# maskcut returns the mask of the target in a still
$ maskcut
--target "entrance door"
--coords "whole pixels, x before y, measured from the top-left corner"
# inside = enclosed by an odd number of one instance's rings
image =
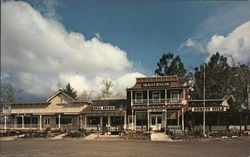
[[[102,129],[105,133],[107,131],[107,127],[108,119],[107,117],[102,117],[103,121],[102,122]]]
[[[156,131],[161,130],[162,122],[162,116],[158,115],[151,115],[151,124],[152,130]]]

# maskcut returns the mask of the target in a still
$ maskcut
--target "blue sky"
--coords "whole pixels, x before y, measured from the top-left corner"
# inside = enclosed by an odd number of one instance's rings
[[[232,31],[238,26],[246,21],[250,20],[250,2],[211,2],[191,1],[187,2],[179,1],[175,2],[167,1],[95,1],[75,1],[71,2],[67,1],[59,1],[60,5],[57,8],[57,14],[63,18],[61,20],[67,29],[74,31],[83,33],[88,38],[92,38],[97,32],[105,42],[109,42],[125,50],[128,54],[128,58],[138,64],[140,64],[146,69],[148,74],[152,74],[155,68],[156,63],[161,55],[166,52],[171,52],[180,55],[187,68],[201,64],[208,54],[202,54],[193,50],[184,49],[177,51],[180,45],[190,38],[194,38],[197,40],[207,42],[215,34],[226,35]],[[208,25],[211,29],[202,26],[207,20],[217,15],[218,20],[211,21]],[[221,16],[226,16],[222,25],[220,20]]]
[[[114,92],[124,92],[126,87],[133,85],[135,77],[152,76],[158,61],[163,53],[170,52],[180,56],[188,70],[201,64],[218,51],[225,56],[231,56],[239,63],[250,63],[250,2],[244,1],[237,2],[233,1],[161,1],[141,0],[137,1],[107,0],[59,0],[55,1],[49,0],[38,1],[32,0],[24,1],[1,1],[2,7],[1,24],[2,28],[1,63],[1,80],[10,82],[21,88],[30,96],[44,97],[70,82],[79,93],[83,90],[94,90],[97,94],[100,89],[100,79],[109,78],[115,81]]]

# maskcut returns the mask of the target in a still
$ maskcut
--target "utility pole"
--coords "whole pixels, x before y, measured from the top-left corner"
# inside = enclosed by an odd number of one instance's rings
[[[204,64],[204,78],[203,82],[204,80],[203,85],[203,136],[206,137],[205,130],[205,65],[207,64]]]

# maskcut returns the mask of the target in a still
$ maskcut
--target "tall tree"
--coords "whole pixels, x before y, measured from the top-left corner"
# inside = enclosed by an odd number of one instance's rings
[[[171,75],[176,75],[180,78],[184,78],[186,74],[187,71],[186,70],[183,63],[178,55],[175,58],[173,54],[169,52],[170,53],[163,54],[158,63],[157,64],[157,69],[155,70],[155,74],[162,76]]]
[[[246,96],[246,88],[248,83],[249,85],[250,81],[250,70],[249,66],[243,64],[237,65],[239,66],[234,65],[230,66],[227,62],[227,58],[221,55],[218,52],[212,56],[211,57],[208,63],[200,65],[200,66],[195,68],[194,70],[194,74],[195,82],[193,87],[194,91],[190,93],[192,99],[202,99],[203,97],[204,70],[205,68],[205,85],[206,97],[207,99],[218,98],[220,99],[227,95],[234,95],[236,99],[236,105],[231,107],[238,109],[242,104],[246,103],[245,102],[247,97]]]
[[[75,89],[71,87],[70,83],[68,83],[63,90],[63,92],[64,92],[70,96],[71,98],[76,99],[77,97],[77,91],[73,90]]]

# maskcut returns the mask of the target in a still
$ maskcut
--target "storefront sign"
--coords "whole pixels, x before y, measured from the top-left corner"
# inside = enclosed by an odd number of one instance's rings
[[[163,87],[171,85],[168,83],[170,82],[160,82],[158,83],[142,83],[142,87]]]
[[[225,111],[228,109],[225,107],[205,107],[205,112],[218,112]],[[192,112],[203,112],[204,111],[204,107],[191,107]]]
[[[95,106],[94,105],[93,110],[115,110],[115,106]]]

